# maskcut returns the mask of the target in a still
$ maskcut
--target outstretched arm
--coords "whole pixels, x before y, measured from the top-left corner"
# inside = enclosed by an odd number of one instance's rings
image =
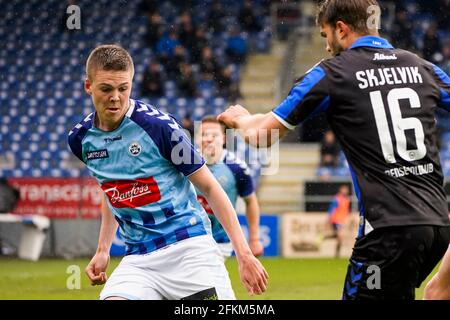
[[[229,106],[229,108],[219,115],[217,119],[222,122],[228,127],[240,130],[239,132],[244,138],[247,143],[257,147],[269,147],[284,136],[288,130],[275,116],[272,112],[264,114],[259,114],[251,115],[245,108],[240,105]]]
[[[220,185],[206,166],[204,166],[189,177],[190,181],[202,192],[219,221],[224,228],[232,243],[237,258],[241,280],[250,294],[261,294],[266,290],[268,275],[261,263],[253,255],[248,245],[238,221],[236,213],[230,201]]]
[[[326,111],[329,106],[331,101],[327,78],[325,70],[322,65],[318,64],[299,79],[286,98],[271,112],[264,114],[251,115],[246,109],[239,105],[231,106],[224,112],[218,116],[218,120],[222,122],[231,128],[238,129],[242,129],[241,133],[245,138],[247,142],[255,146],[264,147],[268,147],[284,136],[289,129],[293,129],[302,122],[308,118]]]

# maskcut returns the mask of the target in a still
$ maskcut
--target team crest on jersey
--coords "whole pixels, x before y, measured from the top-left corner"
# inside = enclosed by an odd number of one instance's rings
[[[135,180],[122,180],[105,182],[101,186],[113,207],[118,208],[135,208],[140,207],[159,201],[161,198],[160,190],[153,176],[148,178],[143,178]]]
[[[139,143],[137,142],[132,142],[129,146],[128,151],[129,149],[129,153],[133,156],[138,156],[141,152],[142,149]]]

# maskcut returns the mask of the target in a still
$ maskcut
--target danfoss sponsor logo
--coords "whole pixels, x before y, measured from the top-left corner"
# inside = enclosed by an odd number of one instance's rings
[[[143,206],[160,200],[161,196],[159,188],[153,177],[134,180],[122,180],[105,182],[101,187],[108,197],[112,206],[116,208],[124,208],[129,207],[134,208]]]

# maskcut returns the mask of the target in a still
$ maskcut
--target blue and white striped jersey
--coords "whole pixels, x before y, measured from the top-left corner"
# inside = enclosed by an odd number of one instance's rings
[[[204,210],[197,201],[195,189],[187,177],[201,168],[205,161],[195,149],[181,127],[171,116],[137,100],[130,100],[130,107],[120,126],[113,131],[106,132],[94,127],[95,113],[90,114],[69,133],[69,144],[72,151],[88,168],[106,194],[108,205],[119,224],[121,234],[127,246],[126,254],[145,254],[187,238],[211,233],[210,222]]]

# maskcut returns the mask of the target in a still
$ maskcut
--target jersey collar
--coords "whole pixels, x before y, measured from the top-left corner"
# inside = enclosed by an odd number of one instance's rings
[[[126,116],[130,118],[132,115],[134,111],[135,107],[135,101],[134,99],[130,99],[129,106],[129,108],[126,114]]]
[[[352,44],[352,46],[348,49],[353,49],[359,47],[369,47],[381,49],[394,49],[394,47],[385,39],[380,37],[372,36],[364,36],[359,38]]]

